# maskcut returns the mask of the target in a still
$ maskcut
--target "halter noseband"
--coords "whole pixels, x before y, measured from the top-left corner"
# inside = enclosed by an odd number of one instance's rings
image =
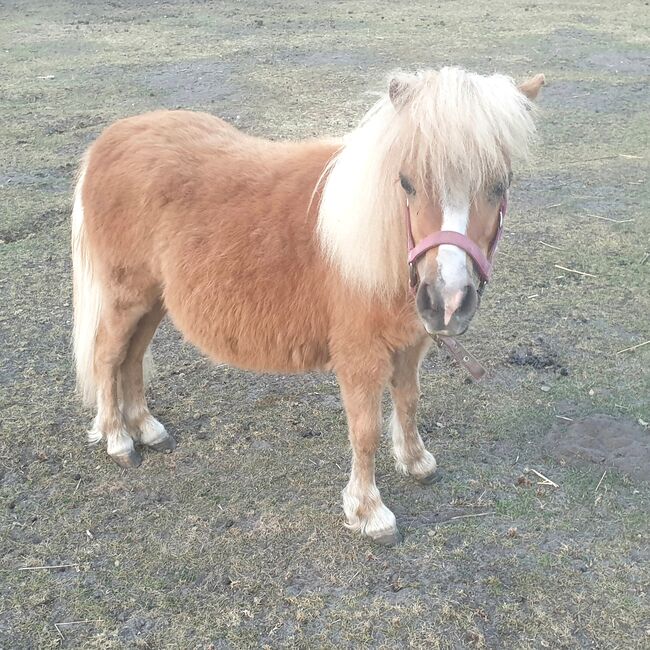
[[[473,260],[476,265],[480,279],[478,291],[480,295],[491,276],[493,265],[492,260],[503,231],[503,223],[507,206],[507,199],[505,195],[499,207],[499,222],[497,230],[488,250],[487,257],[479,246],[466,235],[454,231],[442,230],[430,234],[416,244],[412,232],[409,201],[406,199],[405,218],[408,242],[408,256],[410,285],[413,291],[417,290],[419,280],[416,266],[417,260],[429,250],[444,245],[453,245],[465,251]]]

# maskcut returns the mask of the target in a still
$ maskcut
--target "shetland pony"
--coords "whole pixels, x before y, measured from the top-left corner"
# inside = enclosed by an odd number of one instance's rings
[[[133,441],[157,450],[172,451],[176,443],[147,408],[143,364],[151,339],[166,313],[186,338],[213,359],[253,371],[288,373],[318,369],[333,370],[338,378],[348,422],[352,454],[351,478],[342,493],[347,526],[381,543],[392,544],[399,539],[395,517],[382,501],[375,483],[374,459],[381,432],[381,395],[388,385],[394,405],[390,427],[397,468],[425,485],[433,480],[437,462],[425,447],[416,427],[419,364],[430,346],[430,334],[460,335],[467,327],[479,303],[477,266],[462,244],[442,243],[427,250],[411,265],[418,278],[410,287],[407,259],[407,229],[415,244],[431,233],[456,233],[486,255],[496,235],[508,189],[511,161],[526,155],[534,130],[531,103],[544,81],[540,74],[518,87],[508,77],[471,74],[455,67],[394,76],[386,93],[346,138],[278,143],[245,135],[212,115],[182,111],[159,111],[121,120],[106,129],[85,154],[76,186],[72,219],[74,310],[74,348],[79,389],[86,404],[96,404],[97,412],[89,438],[94,443],[105,437],[109,456],[123,468],[139,466],[142,458]]]

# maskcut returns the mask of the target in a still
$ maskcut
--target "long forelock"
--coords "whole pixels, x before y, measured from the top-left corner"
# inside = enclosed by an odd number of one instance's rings
[[[409,147],[413,157],[411,165],[416,171],[420,183],[428,182],[439,196],[459,194],[471,195],[480,190],[489,180],[506,178],[512,160],[526,158],[534,135],[531,103],[516,87],[511,79],[502,75],[483,76],[467,72],[458,68],[445,68],[438,72],[425,72],[418,75],[411,97],[398,116],[403,137],[411,140]]]
[[[396,109],[387,96],[382,97],[345,141],[344,146],[328,167],[319,210],[318,231],[322,246],[328,258],[337,265],[345,280],[362,289],[390,295],[404,285],[406,276],[404,225],[403,221],[404,199],[398,181],[400,170],[410,169],[415,186],[445,201],[473,195],[492,180],[506,178],[512,159],[526,158],[534,132],[531,104],[508,77],[497,75],[487,77],[465,72],[458,68],[445,68],[438,72],[429,71],[406,77],[406,95],[400,109]]]

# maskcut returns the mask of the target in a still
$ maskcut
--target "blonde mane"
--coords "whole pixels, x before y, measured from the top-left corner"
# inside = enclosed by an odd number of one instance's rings
[[[347,282],[363,290],[391,295],[405,286],[407,266],[405,262],[404,195],[399,185],[399,173],[407,165],[416,184],[441,200],[472,196],[491,180],[506,177],[511,160],[526,157],[535,130],[532,115],[532,105],[510,78],[502,75],[482,76],[452,66],[438,71],[424,71],[414,75],[399,74],[394,80],[401,88],[397,109],[386,93],[367,113],[358,127],[345,138],[343,147],[327,168],[319,210],[318,233],[321,245],[328,259],[337,266]]]

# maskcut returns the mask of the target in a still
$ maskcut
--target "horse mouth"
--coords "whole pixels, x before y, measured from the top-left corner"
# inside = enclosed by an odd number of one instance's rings
[[[469,328],[470,322],[463,323],[459,328],[448,329],[446,328],[437,330],[431,327],[431,326],[425,319],[421,318],[425,328],[427,334],[433,338],[437,336],[457,337],[465,334]]]

